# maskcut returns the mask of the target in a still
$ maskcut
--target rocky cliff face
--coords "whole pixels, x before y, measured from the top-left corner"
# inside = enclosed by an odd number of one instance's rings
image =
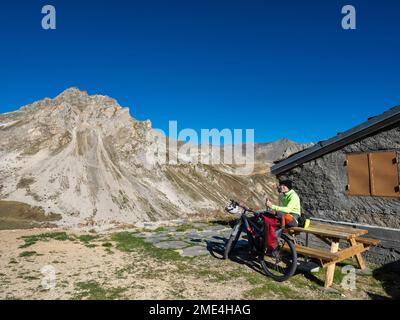
[[[100,95],[91,95],[72,87],[53,99],[45,99],[26,106],[15,112],[0,115],[0,200],[11,200],[41,207],[47,213],[62,214],[61,225],[131,223],[139,221],[161,220],[220,209],[229,198],[249,199],[259,204],[265,193],[273,193],[274,178],[269,174],[269,161],[260,161],[266,152],[260,154],[255,169],[250,175],[236,174],[232,166],[222,164],[213,166],[181,161],[174,166],[158,160],[165,158],[167,139],[153,129],[149,121],[137,121],[130,116],[128,108],[121,107],[114,99]],[[268,146],[270,153],[275,151]]]

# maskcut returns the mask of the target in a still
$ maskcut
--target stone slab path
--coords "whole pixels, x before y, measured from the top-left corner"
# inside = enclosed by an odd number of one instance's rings
[[[210,251],[217,250],[223,250],[225,244],[229,237],[232,230],[230,226],[209,224],[200,222],[196,222],[185,225],[181,223],[177,226],[170,226],[162,227],[158,230],[150,223],[146,223],[145,226],[146,231],[138,233],[138,236],[142,238],[147,242],[153,244],[155,247],[163,249],[173,249],[180,253],[180,255],[187,257],[193,257],[210,254]],[[246,245],[246,241],[238,241],[238,246],[242,246]]]

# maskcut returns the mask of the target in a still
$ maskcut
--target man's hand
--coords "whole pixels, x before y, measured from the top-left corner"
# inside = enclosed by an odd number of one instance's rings
[[[266,203],[267,208],[272,208],[272,203],[269,199]]]

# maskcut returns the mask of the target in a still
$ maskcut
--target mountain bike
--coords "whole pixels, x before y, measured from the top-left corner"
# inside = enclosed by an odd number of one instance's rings
[[[259,216],[251,209],[244,206],[233,200],[228,204],[224,209],[233,215],[241,215],[233,227],[229,238],[225,246],[224,255],[224,259],[228,259],[235,247],[242,233],[247,235],[248,244],[252,253],[254,253],[258,258],[263,270],[266,275],[279,282],[285,281],[295,273],[297,266],[297,254],[293,238],[288,233],[285,229],[278,225],[277,230],[276,250],[271,250],[266,248],[264,225],[263,219]],[[271,212],[269,215],[275,217]]]

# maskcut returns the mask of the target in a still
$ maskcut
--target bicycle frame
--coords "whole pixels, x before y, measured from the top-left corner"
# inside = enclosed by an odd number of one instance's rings
[[[265,247],[265,233],[264,228],[262,228],[254,222],[246,215],[248,212],[253,213],[255,212],[248,210],[245,208],[238,221],[233,228],[232,235],[236,236],[238,232],[246,232],[247,236],[250,247],[255,249],[260,252],[265,252],[266,248]],[[285,230],[281,228],[277,228],[277,239],[279,239],[284,231]],[[262,240],[261,242],[262,246],[260,247],[255,239],[258,235]]]
[[[264,229],[259,227],[255,222],[251,221],[249,217],[246,216],[246,213],[250,211],[245,210],[236,224],[233,229],[232,234],[237,235],[237,232],[244,232],[247,234],[248,240],[249,243],[251,248],[255,248],[258,251],[262,252],[265,248],[265,240]],[[255,239],[256,236],[260,237],[263,241],[262,242],[262,247],[260,248]]]
[[[235,201],[231,199],[231,203],[224,208],[231,214],[240,214],[233,228],[225,247],[224,258],[228,259],[231,251],[235,246],[241,233],[245,232],[252,255],[255,255],[259,260],[262,268],[266,275],[277,281],[285,281],[294,274],[297,266],[296,240],[289,234],[288,230],[282,227],[281,223],[278,223],[276,230],[277,242],[277,246],[267,250],[266,245],[266,237],[264,225],[266,221],[261,225],[255,220],[247,214],[250,213],[255,214],[256,219],[260,217],[251,209],[239,204]],[[274,213],[267,210],[261,214],[265,214],[279,220],[279,219]],[[281,250],[285,245],[288,250]],[[239,208],[243,210],[241,212]]]

